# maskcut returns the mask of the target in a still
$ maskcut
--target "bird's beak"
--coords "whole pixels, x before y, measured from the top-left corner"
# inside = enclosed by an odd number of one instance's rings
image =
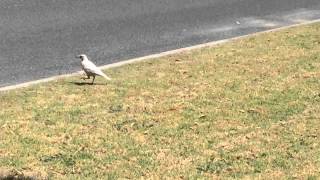
[[[80,55],[76,55],[75,58],[80,58]]]

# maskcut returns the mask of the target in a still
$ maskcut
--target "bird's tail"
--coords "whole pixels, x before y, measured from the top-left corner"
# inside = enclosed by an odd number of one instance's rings
[[[110,82],[111,78],[107,76],[107,75],[103,73],[102,76],[103,77],[107,80],[109,80]]]

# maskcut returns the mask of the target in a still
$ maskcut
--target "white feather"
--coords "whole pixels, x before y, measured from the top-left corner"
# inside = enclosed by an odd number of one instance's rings
[[[81,62],[82,67],[85,72],[88,76],[93,76],[98,75],[103,77],[107,80],[111,80],[111,78],[110,78],[104,73],[92,62],[88,59],[86,55],[81,55],[83,56],[83,60]]]

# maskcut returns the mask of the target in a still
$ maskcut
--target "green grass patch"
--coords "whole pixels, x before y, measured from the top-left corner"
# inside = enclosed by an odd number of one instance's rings
[[[320,24],[312,24],[271,33],[267,33],[216,46],[199,49],[111,69],[107,73],[114,79],[106,85],[102,78],[97,78],[96,85],[76,85],[83,80],[78,77],[72,77],[21,89],[0,93],[0,167],[24,171],[35,171],[44,172],[52,179],[95,179],[142,178],[203,178],[207,179],[218,178],[236,179],[240,178],[283,179],[318,179],[320,171],[320,51]]]

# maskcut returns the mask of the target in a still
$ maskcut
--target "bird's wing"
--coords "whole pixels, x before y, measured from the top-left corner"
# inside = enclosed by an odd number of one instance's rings
[[[83,62],[84,69],[91,73],[98,75],[101,75],[102,71],[94,64],[90,61],[88,60]]]
[[[107,79],[110,80],[110,78],[105,75],[95,64],[88,60],[86,61],[84,61],[83,64],[84,70],[90,73],[102,76]]]

